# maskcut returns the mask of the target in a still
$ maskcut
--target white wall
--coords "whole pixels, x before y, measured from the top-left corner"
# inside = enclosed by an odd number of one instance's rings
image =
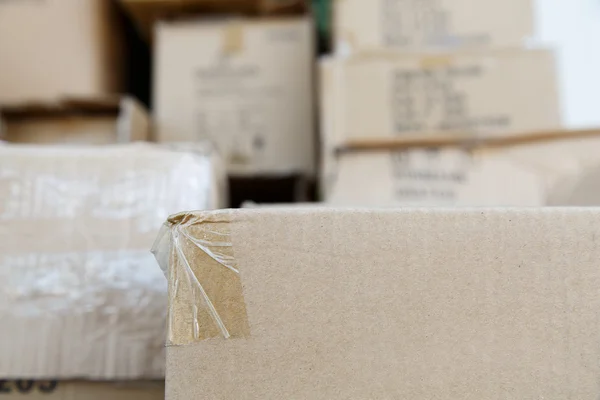
[[[600,127],[600,0],[537,0],[537,24],[538,38],[545,44],[551,45],[556,48],[559,74],[559,82],[562,96],[564,121],[568,127]]]

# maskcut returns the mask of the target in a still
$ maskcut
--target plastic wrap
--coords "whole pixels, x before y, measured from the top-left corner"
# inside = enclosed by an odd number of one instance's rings
[[[181,209],[210,209],[223,207],[224,176],[217,158],[210,149],[194,146],[191,152],[145,144],[88,148],[0,146],[0,232],[3,239],[0,245],[0,301],[1,339],[0,375],[4,378],[83,378],[106,379],[159,378],[164,376],[164,339],[167,303],[167,284],[148,251],[165,217]]]

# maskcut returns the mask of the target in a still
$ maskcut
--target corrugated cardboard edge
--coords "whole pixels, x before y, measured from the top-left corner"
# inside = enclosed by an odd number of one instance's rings
[[[169,281],[169,301],[167,346],[185,345],[212,338],[236,338],[250,336],[250,330],[245,301],[243,295],[239,267],[234,255],[230,224],[234,222],[232,210],[221,210],[213,212],[180,213],[170,217],[161,231],[153,249],[154,253]]]

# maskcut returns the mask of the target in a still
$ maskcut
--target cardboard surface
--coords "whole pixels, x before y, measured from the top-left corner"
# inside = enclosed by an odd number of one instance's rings
[[[503,141],[472,143],[457,141],[453,146],[446,143],[442,146],[417,146],[398,149],[357,150],[339,154],[333,172],[324,178],[323,185],[328,203],[351,206],[386,206],[399,205],[436,206],[491,206],[600,205],[600,190],[590,180],[599,165],[598,158],[600,151],[600,132],[564,131],[561,136],[555,135],[555,139],[543,138],[519,143],[519,137],[514,137],[513,145],[507,136]],[[504,145],[496,146],[497,142]]]
[[[141,104],[132,98],[122,97],[123,98],[89,99],[84,100],[74,99],[64,99],[60,101],[41,103],[32,103],[0,108],[0,138],[10,143],[33,144],[110,144],[150,140],[150,127],[149,118],[145,109]]]
[[[223,207],[222,189],[225,174],[218,169],[213,154],[166,149],[156,145],[139,144],[100,146],[32,146],[0,145],[0,268],[0,377],[7,379],[159,379],[164,377],[164,336],[167,289],[164,277],[157,269],[149,250],[162,223],[169,214],[186,208],[209,209]]]
[[[259,21],[239,20],[204,22],[176,22],[159,24],[157,29],[154,101],[158,142],[213,140],[223,155],[231,174],[240,175],[310,173],[314,172],[314,112],[312,72],[313,66],[313,29],[308,17]]]
[[[363,398],[452,399],[504,399],[509,398],[593,400],[600,393],[597,337],[600,275],[596,261],[600,256],[596,238],[600,235],[599,209],[528,208],[524,209],[405,209],[399,210],[243,210],[179,215],[170,219],[172,232],[185,244],[184,249],[199,237],[197,249],[205,255],[169,266],[171,340],[182,345],[168,347],[166,393],[169,400],[196,398],[276,399],[287,398],[333,399]],[[202,340],[194,326],[214,328],[212,340]],[[172,275],[191,277],[190,284],[176,285]],[[215,321],[220,317],[231,337],[226,338]],[[223,262],[207,270],[206,259]],[[238,329],[248,323],[247,334]],[[240,293],[246,310],[241,310]],[[202,296],[199,285],[207,289]]]
[[[62,96],[95,96],[121,92],[123,88],[123,57],[121,31],[116,7],[112,2],[103,0],[58,0],[30,1],[11,0],[0,2],[0,103],[6,103],[45,100],[52,100]]]
[[[0,398],[10,400],[16,399],[37,400],[103,400],[107,399],[116,400],[157,400],[164,399],[164,382],[129,382],[125,383],[70,381],[52,381],[14,380],[0,380]]]
[[[534,2],[529,0],[506,0],[502,1],[486,0],[473,1],[469,0],[444,0],[422,1],[390,0],[334,0],[334,28],[335,46],[338,51],[354,50],[359,51],[387,48],[416,51],[436,49],[452,49],[470,47],[521,47],[534,32]]]

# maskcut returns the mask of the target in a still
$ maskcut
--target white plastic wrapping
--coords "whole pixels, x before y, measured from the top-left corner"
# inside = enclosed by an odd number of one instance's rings
[[[164,342],[167,302],[167,285],[149,251],[158,230],[167,216],[182,209],[210,209],[223,207],[224,177],[218,161],[210,150],[195,148],[191,151],[164,148],[147,144],[99,147],[50,147],[0,146],[0,305],[0,375],[4,378],[117,379],[162,378],[164,374]]]

